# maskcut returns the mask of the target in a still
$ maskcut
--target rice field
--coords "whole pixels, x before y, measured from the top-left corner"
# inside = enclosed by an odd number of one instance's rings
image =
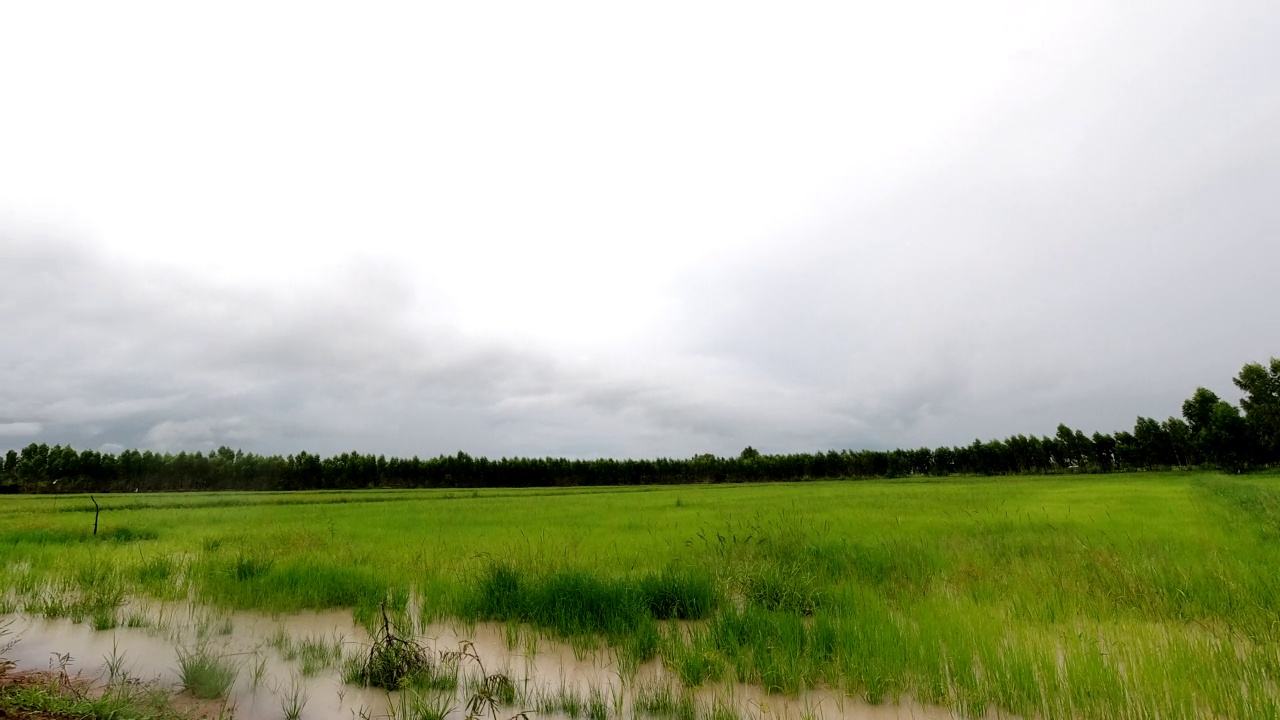
[[[1237,476],[1190,471],[1107,475],[531,490],[407,491],[97,495],[102,510],[95,536],[93,503],[85,496],[0,496],[0,614],[78,624],[99,634],[157,625],[155,607],[197,607],[229,620],[207,622],[203,634],[237,636],[236,611],[283,617],[305,612],[342,610],[364,634],[359,648],[281,634],[271,647],[302,677],[328,667],[350,686],[369,684],[358,663],[382,628],[410,637],[447,622],[460,627],[458,653],[469,627],[496,633],[528,654],[567,646],[577,658],[603,658],[618,682],[535,696],[480,675],[413,675],[412,685],[458,693],[456,704],[400,693],[386,715],[509,718],[522,710],[597,720],[614,717],[729,718],[753,713],[711,689],[740,688],[782,702],[816,692],[876,705],[919,703],[969,717],[1114,718],[1277,717],[1280,707],[1280,474]],[[232,668],[187,639],[179,654],[183,684],[195,695],[217,695],[255,675],[254,661],[239,657]],[[286,691],[274,717],[305,717],[296,694],[291,712]],[[451,656],[439,652],[427,664],[438,667]]]

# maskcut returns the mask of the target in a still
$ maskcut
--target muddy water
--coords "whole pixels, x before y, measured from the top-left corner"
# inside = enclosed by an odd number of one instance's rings
[[[106,682],[115,666],[120,674],[177,689],[178,652],[199,646],[231,660],[239,672],[226,706],[237,720],[283,720],[291,696],[306,699],[299,720],[356,720],[395,717],[400,699],[399,694],[344,684],[338,663],[303,676],[300,659],[289,660],[281,650],[281,640],[325,639],[331,645],[340,643],[347,654],[369,648],[369,633],[354,624],[349,612],[309,613],[275,616],[252,613],[219,613],[188,605],[134,602],[120,616],[135,618],[141,626],[95,631],[90,624],[13,615],[0,617],[20,640],[6,655],[21,669],[59,668]],[[530,696],[569,688],[585,699],[593,691],[610,699],[610,719],[618,709],[629,718],[631,688],[659,682],[679,686],[656,661],[640,666],[633,676],[621,672],[608,651],[579,649],[523,631],[511,638],[502,624],[444,624],[421,629],[419,640],[434,652],[457,650],[465,642],[470,643],[487,673],[504,672]],[[745,719],[821,717],[836,720],[942,719],[956,717],[947,709],[910,703],[876,706],[832,692],[812,691],[793,697],[766,694],[759,688],[742,685],[723,685],[698,691],[700,704],[733,703]],[[460,663],[460,679],[481,671],[473,659]],[[463,681],[450,718],[464,718]],[[501,718],[533,706],[498,711]]]

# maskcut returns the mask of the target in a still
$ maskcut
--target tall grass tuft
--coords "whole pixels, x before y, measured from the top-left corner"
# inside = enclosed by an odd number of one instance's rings
[[[714,580],[710,574],[693,568],[670,566],[659,573],[642,576],[637,583],[637,591],[654,619],[662,620],[669,619],[696,620],[706,617],[717,605],[717,594]]]
[[[213,654],[206,648],[197,648],[193,650],[178,650],[178,673],[182,687],[196,697],[209,699],[226,697],[235,681],[237,671],[233,664],[226,659]]]

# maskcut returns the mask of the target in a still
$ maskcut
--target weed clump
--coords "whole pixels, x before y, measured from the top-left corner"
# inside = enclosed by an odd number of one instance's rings
[[[397,690],[434,676],[434,664],[430,653],[411,638],[398,635],[394,630],[384,608],[383,613],[383,623],[375,637],[367,656],[362,662],[348,663],[347,681],[390,690]]]
[[[516,687],[510,676],[500,673],[490,675],[485,673],[482,666],[480,676],[472,679],[469,690],[470,696],[467,701],[465,709],[468,718],[482,718],[487,714],[494,720],[498,719],[498,707],[503,706],[510,706],[515,704],[517,697]]]

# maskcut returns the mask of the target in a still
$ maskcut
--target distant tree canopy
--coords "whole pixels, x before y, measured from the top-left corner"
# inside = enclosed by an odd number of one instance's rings
[[[163,453],[127,449],[118,454],[36,443],[6,453],[0,471],[0,491],[38,493],[59,492],[348,489],[378,487],[424,488],[528,487],[792,481],[832,478],[861,478],[972,474],[986,475],[1109,472],[1185,466],[1211,466],[1237,471],[1280,463],[1280,359],[1272,358],[1269,365],[1247,364],[1233,382],[1244,394],[1240,409],[1201,387],[1182,405],[1182,417],[1162,421],[1139,416],[1132,431],[1087,435],[1060,423],[1053,436],[1018,435],[964,446],[881,451],[870,450],[768,455],[747,446],[736,458],[702,454],[689,459],[575,460],[560,458],[474,458],[464,453],[423,460],[347,453],[325,458],[309,453],[264,456],[223,447],[209,453]]]

